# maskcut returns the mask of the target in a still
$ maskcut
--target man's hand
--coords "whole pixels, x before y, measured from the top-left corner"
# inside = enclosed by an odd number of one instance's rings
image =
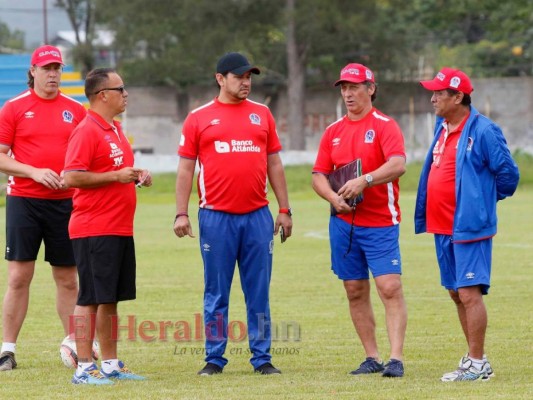
[[[151,173],[147,170],[142,170],[139,174],[137,179],[136,182],[137,187],[141,187],[143,186],[148,187],[152,185],[152,178]]]
[[[46,168],[39,169],[35,168],[32,172],[30,177],[36,182],[41,184],[50,189],[54,189],[55,190],[63,188],[62,183],[62,178],[54,171],[50,169]]]
[[[190,223],[189,217],[185,214],[183,215],[177,216],[175,220],[173,230],[174,228],[174,233],[180,238],[187,236],[194,238],[195,237],[193,234],[192,227]]]
[[[123,183],[127,183],[134,182],[138,180],[138,178],[143,171],[143,170],[139,168],[130,167],[126,167],[117,171],[117,178],[118,182]]]
[[[283,228],[283,232],[284,236],[285,239],[289,238],[292,234],[292,228],[293,224],[291,216],[285,213],[280,213],[277,217],[275,223],[274,230],[274,234],[277,235],[280,230],[280,228]]]
[[[331,204],[339,214],[346,214],[352,212],[352,207],[350,207],[342,196],[337,196],[334,202],[331,203]]]
[[[337,194],[343,198],[344,200],[348,200],[356,197],[364,191],[368,184],[363,176],[357,178],[349,180],[340,188]]]

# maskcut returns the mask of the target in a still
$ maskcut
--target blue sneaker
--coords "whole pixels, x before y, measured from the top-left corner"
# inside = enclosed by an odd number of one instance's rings
[[[379,362],[375,360],[375,359],[371,357],[367,357],[365,361],[359,365],[361,366],[355,370],[350,372],[351,375],[368,374],[381,372],[385,369],[384,368],[383,362]]]
[[[395,359],[390,359],[390,361],[384,366],[384,370],[382,374],[383,377],[403,377],[404,373],[404,367],[402,361]]]
[[[113,384],[113,382],[102,375],[94,363],[92,365],[84,370],[80,376],[75,372],[71,382],[74,384],[79,384],[102,385],[106,385]]]
[[[106,378],[121,380],[146,380],[146,378],[142,376],[133,373],[126,367],[122,361],[118,361],[119,370],[115,370],[109,373],[105,373],[102,369],[101,374]]]

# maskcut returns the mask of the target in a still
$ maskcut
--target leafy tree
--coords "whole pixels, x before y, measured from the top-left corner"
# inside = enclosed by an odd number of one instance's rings
[[[11,32],[7,24],[1,21],[0,22],[0,53],[6,52],[10,52],[14,50],[22,50],[24,47],[24,34],[22,31],[18,30]]]
[[[431,40],[438,46],[439,50],[436,57],[433,61],[437,69],[443,65],[449,65],[465,69],[475,76],[496,76],[529,75],[533,73],[532,67],[533,15],[533,0],[513,0],[505,2],[497,0],[422,0],[418,6],[420,17],[427,31],[432,32]]]
[[[116,31],[116,49],[118,53],[118,66],[126,80],[148,85],[158,84],[175,87],[181,110],[187,110],[187,88],[192,85],[213,85],[214,66],[220,55],[228,51],[241,51],[263,70],[259,80],[274,101],[280,90],[287,90],[289,101],[287,115],[291,149],[302,149],[305,145],[304,123],[306,90],[309,86],[331,84],[337,77],[340,69],[348,62],[364,63],[374,70],[379,81],[392,80],[416,80],[427,77],[444,65],[459,67],[476,76],[532,74],[533,0],[413,0],[407,3],[403,0],[370,0],[363,2],[348,0],[192,0],[160,0],[148,2],[143,0],[56,0],[67,9],[75,27],[82,27],[93,36],[94,19]]]
[[[95,5],[94,0],[56,0],[56,6],[64,8],[66,11],[70,22],[75,34],[76,44],[73,50],[73,57],[75,61],[81,65],[83,76],[94,67],[94,50],[93,46],[95,35]]]

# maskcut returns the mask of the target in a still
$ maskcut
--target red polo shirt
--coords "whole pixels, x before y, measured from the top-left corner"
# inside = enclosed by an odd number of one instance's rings
[[[71,238],[112,235],[123,236],[133,236],[133,224],[136,202],[135,183],[126,183],[114,182],[100,187],[83,189],[75,189],[73,200],[73,210],[69,225],[69,233]],[[114,128],[97,114],[89,110],[88,115],[73,132],[69,141],[65,163],[65,171],[87,171],[100,173],[119,170],[126,167],[133,167],[134,161],[133,152],[127,138],[123,133],[119,122],[113,121]]]
[[[452,132],[446,134],[447,128],[443,125],[439,139],[436,143],[433,150],[433,163],[431,167],[428,179],[427,196],[427,232],[437,234],[452,235],[453,229],[453,223],[456,205],[455,186],[456,160],[457,147],[460,136],[469,115],[467,115],[458,127]]]

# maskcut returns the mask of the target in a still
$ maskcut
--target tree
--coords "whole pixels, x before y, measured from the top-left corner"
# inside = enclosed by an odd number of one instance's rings
[[[85,76],[90,70],[94,68],[94,51],[93,44],[95,36],[95,13],[96,9],[94,0],[56,0],[56,6],[66,9],[68,17],[75,34],[76,44],[73,50],[73,57],[75,61],[81,65],[82,75]]]
[[[22,31],[18,30],[11,32],[7,24],[1,21],[0,20],[0,53],[12,52],[15,50],[22,50],[24,47],[24,34]]]
[[[275,5],[281,0],[218,0],[216,3],[208,0],[160,0],[152,2],[147,10],[145,0],[116,0],[109,4],[104,0],[99,0],[98,7],[102,22],[116,29],[116,47],[120,49],[118,66],[126,79],[142,85],[155,84],[171,86],[176,89],[180,111],[187,110],[187,89],[192,85],[214,85],[214,67],[218,58],[227,51],[241,51],[253,61],[259,59],[264,59],[278,37],[272,24],[272,12],[267,12],[269,6]]]
[[[295,6],[296,0],[287,0],[287,36],[286,40],[287,52],[288,80],[287,88],[288,100],[288,114],[287,121],[290,140],[290,147],[294,149],[305,149],[305,128],[304,124],[305,106],[306,61],[308,47],[306,43],[299,42],[297,38],[296,29],[296,10]]]
[[[433,32],[432,40],[438,47],[437,57],[433,60],[436,68],[445,65],[449,65],[464,69],[474,76],[495,76],[532,75],[533,9],[533,0],[516,0],[504,2],[497,0],[425,0],[420,3],[418,8],[420,17],[427,31]]]
[[[287,90],[289,101],[287,116],[291,149],[305,148],[305,93],[310,86],[331,84],[338,76],[339,70],[349,62],[363,63],[375,71],[378,81],[393,80],[415,81],[427,77],[444,65],[459,67],[476,76],[532,74],[531,47],[533,36],[533,0],[514,0],[506,3],[496,0],[413,0],[407,3],[403,0],[370,0],[363,2],[348,0],[198,0],[160,0],[149,2],[142,0],[61,0],[73,13],[73,21],[77,11],[86,16],[95,15],[99,22],[116,31],[116,47],[119,51],[118,66],[124,78],[137,84],[166,85],[175,88],[181,111],[187,110],[187,90],[192,85],[213,85],[213,68],[219,56],[227,51],[240,51],[261,67],[262,73],[258,80],[268,91],[273,100],[281,90]],[[94,26],[92,17],[86,22],[88,32]]]

